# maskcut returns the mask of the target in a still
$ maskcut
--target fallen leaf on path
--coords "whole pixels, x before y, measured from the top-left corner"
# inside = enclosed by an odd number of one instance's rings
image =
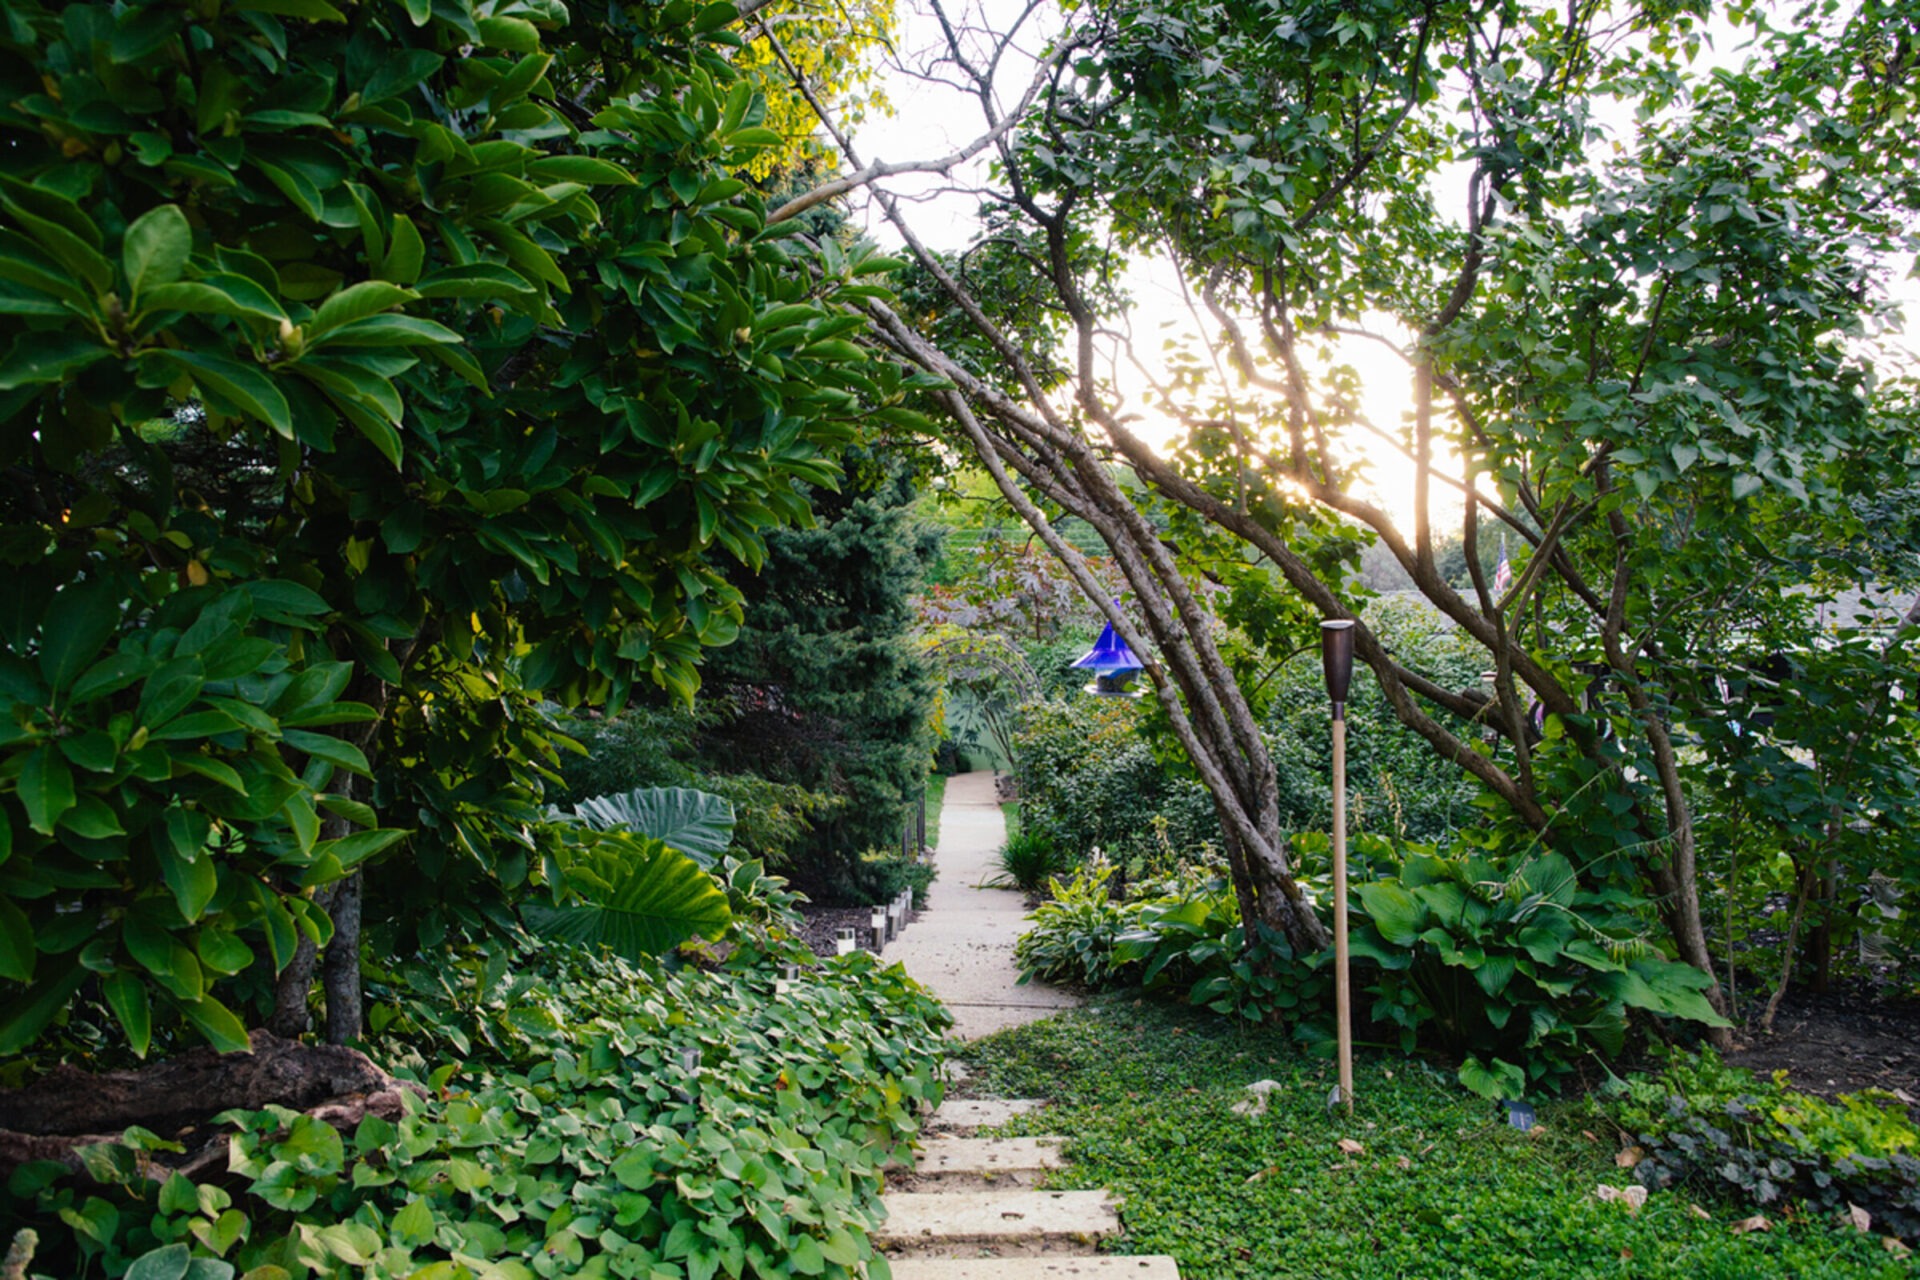
[[[1882,1238],[1883,1247],[1889,1252],[1900,1258],[1905,1258],[1913,1252],[1905,1243],[1896,1237],[1888,1236]]]
[[[1635,1167],[1646,1158],[1647,1154],[1643,1147],[1631,1146],[1616,1154],[1615,1161],[1617,1167],[1624,1169],[1630,1169]]]
[[[1396,1162],[1399,1168],[1403,1170],[1409,1170],[1413,1167],[1411,1160],[1403,1155],[1397,1158]]]
[[[1242,1185],[1248,1185],[1258,1182],[1277,1172],[1277,1165],[1270,1165],[1249,1176]]]
[[[1689,1204],[1688,1208],[1693,1215],[1703,1220],[1711,1220],[1711,1214],[1697,1204]]]
[[[1732,1224],[1731,1231],[1736,1234],[1745,1234],[1757,1231],[1770,1231],[1772,1226],[1770,1221],[1765,1215],[1755,1215]]]
[[[1848,1207],[1848,1217],[1855,1229],[1863,1234],[1870,1231],[1873,1219],[1871,1214],[1866,1210],[1849,1202]]]
[[[1352,1139],[1342,1138],[1337,1143],[1338,1148],[1344,1153],[1351,1155],[1361,1155],[1365,1153],[1365,1149],[1362,1144]]]

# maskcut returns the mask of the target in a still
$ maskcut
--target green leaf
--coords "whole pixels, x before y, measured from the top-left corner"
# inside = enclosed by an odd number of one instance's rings
[[[0,978],[23,984],[31,983],[36,963],[35,936],[30,919],[10,898],[0,897]]]
[[[573,807],[573,816],[597,830],[626,830],[661,841],[673,849],[709,862],[719,857],[731,844],[735,821],[732,803],[724,797],[690,788],[648,787],[586,799]]]
[[[107,976],[103,983],[103,993],[110,1008],[123,1029],[129,1045],[137,1056],[144,1059],[151,1045],[151,1006],[145,983],[133,972],[121,969]]]
[[[120,593],[116,584],[103,578],[66,586],[55,597],[43,619],[38,667],[56,698],[72,684],[77,676],[95,662],[119,625],[121,610]]]
[[[183,368],[215,408],[230,415],[250,417],[268,424],[283,437],[293,439],[291,413],[284,395],[258,367],[203,353],[167,349],[150,352],[143,359],[163,360]]]
[[[315,21],[346,22],[346,15],[325,0],[231,0],[229,7],[234,10],[266,13]]]
[[[377,347],[405,346],[429,343],[457,344],[462,342],[460,335],[434,321],[405,315],[377,315],[335,328],[314,341],[313,346]]]
[[[1482,1097],[1495,1101],[1522,1099],[1527,1084],[1525,1072],[1520,1068],[1496,1058],[1483,1065],[1477,1056],[1467,1055],[1459,1069],[1459,1079],[1463,1086]]]
[[[122,263],[134,305],[139,306],[143,291],[150,287],[171,284],[181,278],[192,251],[192,230],[184,213],[176,205],[163,205],[150,210],[127,228],[122,249]]]
[[[0,390],[11,390],[20,387],[60,382],[79,370],[108,357],[111,353],[98,342],[65,330],[21,332],[4,359],[0,359]]]
[[[218,888],[218,873],[212,855],[203,849],[191,857],[184,855],[172,841],[156,842],[156,853],[164,880],[174,897],[182,917],[189,923],[198,922]]]
[[[739,8],[730,0],[714,0],[714,2],[703,6],[694,19],[694,30],[703,35],[723,28],[739,19]]]
[[[346,836],[318,842],[315,847],[316,860],[320,857],[332,855],[344,869],[350,870],[362,862],[406,838],[411,832],[402,828],[383,828],[373,830],[354,832]]]
[[[179,1002],[179,1007],[182,1013],[218,1052],[243,1052],[250,1048],[246,1027],[234,1013],[211,995],[203,995],[199,1000]]]
[[[54,975],[45,977],[0,1010],[0,1057],[18,1054],[30,1045],[45,1026],[60,1012],[88,977],[90,972],[75,961],[71,961]]]
[[[381,279],[404,287],[413,285],[419,278],[425,259],[425,246],[417,228],[410,218],[399,214],[394,214],[389,236],[389,247],[378,273]],[[419,291],[422,297],[435,296]]]
[[[439,269],[420,280],[415,289],[421,298],[461,298],[485,300],[508,300],[533,295],[537,291],[522,275],[508,268],[492,264],[480,263]]]
[[[246,277],[229,273],[214,273],[194,281],[157,286],[144,293],[140,302],[143,310],[179,311],[197,314],[220,314],[240,317],[249,315],[277,321],[287,319],[283,308],[264,288]]]
[[[434,1235],[436,1223],[434,1215],[426,1200],[415,1197],[393,1217],[391,1224],[392,1239],[394,1244],[403,1248],[413,1248],[427,1243]]]
[[[1384,939],[1395,946],[1411,947],[1417,940],[1425,922],[1426,912],[1421,902],[1398,883],[1380,882],[1361,885],[1358,890],[1362,903]]]
[[[524,54],[537,53],[540,48],[540,33],[530,21],[515,17],[480,18],[477,24],[483,46]]]
[[[292,729],[283,730],[282,737],[285,744],[314,758],[325,760],[357,774],[366,775],[370,772],[370,764],[361,749],[349,742],[334,736]]]
[[[51,837],[60,819],[74,806],[76,799],[71,771],[64,757],[52,743],[44,743],[29,754],[16,782],[16,788],[26,811],[31,829]]]
[[[529,164],[526,171],[529,177],[543,183],[566,181],[592,185],[633,185],[638,180],[628,171],[613,163],[592,157],[579,155],[544,156]]]
[[[523,909],[530,929],[545,936],[605,948],[633,961],[665,953],[690,937],[719,938],[732,918],[726,896],[698,863],[656,840],[607,832],[598,835],[590,848],[575,855],[566,865],[567,879],[587,905],[554,907],[532,903]]]
[[[188,1245],[176,1242],[148,1252],[135,1261],[124,1274],[124,1280],[185,1280],[191,1260]]]
[[[323,302],[307,327],[309,343],[331,330],[380,313],[420,298],[414,291],[383,280],[374,280],[359,283],[338,291]]]

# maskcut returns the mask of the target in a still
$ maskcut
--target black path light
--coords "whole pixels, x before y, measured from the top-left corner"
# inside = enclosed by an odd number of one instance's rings
[[[1326,684],[1331,703],[1333,760],[1332,771],[1333,914],[1334,918],[1336,1020],[1338,1051],[1338,1093],[1340,1103],[1352,1114],[1353,1090],[1347,903],[1345,760],[1345,706],[1351,679],[1354,650],[1354,621],[1338,619],[1321,622],[1322,657]]]
[[[1143,691],[1129,688],[1131,682],[1144,667],[1109,621],[1089,651],[1071,664],[1072,668],[1089,670],[1095,679],[1083,688],[1090,694],[1111,697],[1140,697]]]

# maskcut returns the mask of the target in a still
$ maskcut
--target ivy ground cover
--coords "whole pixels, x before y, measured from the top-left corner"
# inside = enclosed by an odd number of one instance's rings
[[[775,960],[803,957],[742,946],[718,972],[635,965],[539,943],[517,951],[447,958],[439,991],[387,991],[396,1019],[375,1050],[408,1059],[427,1091],[397,1123],[370,1116],[350,1132],[281,1108],[231,1113],[231,1172],[195,1182],[149,1163],[169,1146],[138,1130],[87,1151],[93,1186],[77,1186],[55,1165],[23,1166],[0,1197],[0,1224],[39,1228],[36,1276],[214,1280],[349,1277],[382,1280],[523,1280],[556,1276],[653,1280],[887,1274],[866,1238],[879,1217],[880,1168],[917,1131],[919,1104],[938,1102],[938,1035],[949,1019],[901,970],[860,954],[828,961],[776,991]]]
[[[1354,1118],[1327,1110],[1333,1064],[1301,1053],[1284,1035],[1124,997],[997,1035],[971,1047],[980,1087],[989,1093],[1052,1098],[1057,1105],[1008,1126],[1007,1133],[1057,1133],[1069,1138],[1070,1168],[1052,1181],[1056,1187],[1108,1188],[1122,1201],[1126,1252],[1177,1257],[1183,1280],[1366,1280],[1441,1276],[1495,1280],[1576,1277],[1707,1280],[1911,1276],[1912,1262],[1834,1218],[1775,1213],[1767,1230],[1738,1230],[1753,1209],[1682,1188],[1653,1192],[1639,1210],[1595,1194],[1598,1186],[1633,1187],[1632,1174],[1615,1166],[1615,1138],[1591,1103],[1571,1101],[1541,1107],[1539,1130],[1528,1135],[1506,1125],[1502,1112],[1414,1058],[1365,1055],[1357,1062]],[[1277,1081],[1264,1116],[1235,1114],[1249,1083]]]

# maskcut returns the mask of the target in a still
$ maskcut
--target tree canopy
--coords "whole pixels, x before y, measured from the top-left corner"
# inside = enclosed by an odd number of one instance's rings
[[[1358,616],[1357,552],[1375,539],[1484,657],[1491,685],[1463,690],[1394,655],[1359,617],[1358,649],[1396,715],[1499,799],[1521,844],[1544,840],[1654,894],[1682,957],[1711,971],[1699,915],[1695,821],[1680,744],[1722,741],[1700,725],[1732,721],[1708,669],[1757,663],[1768,645],[1816,643],[1791,595],[1829,570],[1858,577],[1859,500],[1913,478],[1912,387],[1875,369],[1889,271],[1914,244],[1912,77],[1917,15],[1907,6],[1730,8],[1719,16],[1750,45],[1733,58],[1701,59],[1705,6],[1549,6],[1376,2],[1271,6],[1183,0],[1115,0],[1070,9],[1021,85],[994,74],[1024,33],[945,22],[944,72],[978,108],[991,171],[970,190],[987,211],[977,246],[957,258],[930,246],[885,173],[838,134],[882,212],[947,299],[941,317],[869,303],[878,346],[952,382],[941,406],[1016,506],[1149,663],[1163,706],[1220,810],[1244,913],[1318,943],[1278,828],[1272,760],[1220,646],[1202,575],[1222,580],[1242,603],[1266,591],[1275,621]],[[1161,257],[1192,298],[1196,335],[1162,375],[1130,353],[1120,262]],[[1417,408],[1404,424],[1365,421],[1355,372],[1331,353],[1339,339],[1363,340],[1398,358]],[[1370,438],[1410,458],[1417,478],[1408,526],[1365,496],[1357,477]],[[1847,757],[1896,748],[1889,705],[1856,687],[1830,704]],[[1062,513],[1099,529],[1134,597],[1113,607],[1051,519]],[[1827,768],[1824,825],[1866,818],[1877,805]],[[1495,584],[1477,542],[1489,516],[1514,536],[1513,582]],[[1451,506],[1472,578],[1459,588],[1438,570]],[[1907,660],[1904,634],[1873,651],[1882,690]],[[1177,424],[1176,447],[1156,448],[1139,425],[1144,412]],[[1143,514],[1115,468],[1144,480],[1157,507]],[[1063,338],[1038,349],[1026,335],[1037,311]],[[990,252],[1003,269],[989,279],[967,266]]]
[[[289,0],[211,6],[153,2],[8,5],[0,31],[0,461],[0,541],[12,586],[0,611],[0,934],[0,1053],[27,1047],[76,997],[105,1000],[137,1053],[182,1021],[225,1049],[265,1010],[286,1030],[304,1027],[315,949],[329,945],[329,1034],[358,1032],[358,919],[499,919],[529,880],[556,887],[536,825],[555,746],[535,702],[621,704],[637,682],[691,698],[701,653],[738,632],[742,596],[729,571],[764,564],[768,530],[807,518],[801,484],[835,485],[837,453],[864,416],[897,400],[909,378],[848,344],[844,303],[878,294],[865,253],[796,242],[742,174],[786,141],[764,125],[765,97],[737,70],[733,6]],[[359,904],[358,869],[398,858],[431,874],[397,877],[409,901]]]

